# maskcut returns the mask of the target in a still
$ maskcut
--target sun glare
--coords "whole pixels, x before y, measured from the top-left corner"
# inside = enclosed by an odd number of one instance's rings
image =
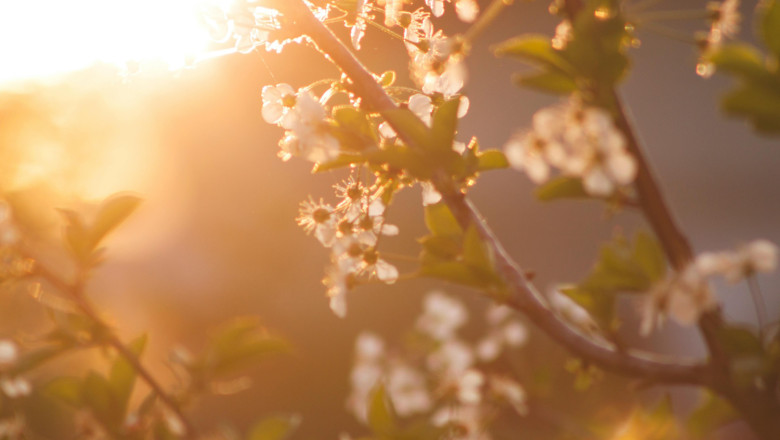
[[[0,83],[47,78],[89,67],[99,63],[107,63],[125,67],[130,63],[153,61],[163,63],[172,69],[182,68],[187,61],[202,54],[209,42],[208,32],[200,23],[196,14],[197,0],[40,0],[36,1],[8,0],[0,3]]]

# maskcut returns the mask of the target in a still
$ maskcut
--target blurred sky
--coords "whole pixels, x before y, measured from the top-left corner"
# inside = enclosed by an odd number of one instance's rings
[[[0,183],[4,191],[28,201],[30,221],[56,235],[59,231],[53,207],[76,207],[88,212],[97,200],[119,190],[134,191],[146,199],[141,209],[109,242],[108,261],[96,275],[90,290],[127,336],[150,330],[153,349],[147,361],[161,372],[166,350],[178,342],[195,348],[209,326],[234,315],[258,315],[269,328],[289,338],[297,347],[296,355],[268,363],[256,371],[256,388],[241,396],[218,398],[200,412],[229,404],[235,419],[244,424],[263,411],[298,411],[304,415],[303,438],[334,438],[341,428],[355,425],[343,409],[353,340],[359,330],[368,328],[392,338],[412,324],[423,294],[439,283],[421,280],[399,286],[363,288],[349,296],[349,316],[342,321],[330,313],[320,280],[328,258],[326,251],[294,224],[299,202],[309,197],[332,197],[331,185],[347,176],[343,171],[311,176],[309,164],[295,160],[283,164],[276,156],[280,130],[261,121],[261,86],[285,81],[299,88],[326,75],[337,78],[338,72],[309,47],[292,46],[280,54],[234,55],[198,64],[196,68],[167,73],[163,68],[124,78],[108,64],[47,79],[45,83],[7,85],[0,97]],[[758,138],[744,122],[725,118],[717,109],[718,98],[731,82],[717,75],[705,80],[695,75],[696,53],[692,46],[640,29],[641,48],[631,51],[635,68],[621,90],[673,212],[697,251],[728,249],[758,237],[780,243],[780,146],[777,139]],[[612,218],[596,202],[537,203],[530,183],[522,174],[510,171],[486,174],[472,191],[474,201],[520,264],[536,272],[539,287],[580,280],[590,269],[599,247],[618,227],[630,235],[644,223],[629,211]],[[510,74],[525,68],[513,60],[493,58],[488,47],[524,31],[552,35],[556,21],[546,13],[547,2],[520,2],[508,9],[476,44],[468,61],[470,78],[466,89],[472,108],[459,129],[464,140],[476,134],[484,147],[501,147],[515,131],[528,126],[534,111],[556,102],[554,98],[517,89],[510,83]],[[404,192],[388,213],[390,221],[400,226],[402,235],[386,243],[393,252],[416,255],[415,238],[425,234],[418,190]],[[360,55],[375,73],[406,65],[404,48],[371,29]],[[703,353],[698,335],[692,331],[676,331],[673,325],[651,339],[638,342],[690,355]],[[755,315],[745,286],[718,286],[728,318],[754,325]],[[780,311],[780,275],[760,277],[772,321]],[[657,9],[701,7],[705,1],[664,2]],[[627,304],[624,317],[630,334],[635,331],[637,316]],[[461,289],[447,288],[462,295],[477,312],[482,303]],[[746,19],[743,34],[750,39],[750,18]]]

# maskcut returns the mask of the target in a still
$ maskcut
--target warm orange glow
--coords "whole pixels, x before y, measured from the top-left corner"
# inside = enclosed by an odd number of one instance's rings
[[[198,55],[204,51],[208,43],[208,33],[199,23],[196,13],[197,0],[135,0],[131,1],[109,0],[41,0],[37,1],[9,1],[0,3],[0,83],[29,79],[42,79],[85,68],[98,63],[107,63],[124,67],[129,62],[160,62],[173,69],[183,67],[187,59]]]

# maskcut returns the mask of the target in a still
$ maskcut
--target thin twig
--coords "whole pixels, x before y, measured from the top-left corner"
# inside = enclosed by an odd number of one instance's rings
[[[147,384],[161,401],[181,422],[184,428],[183,439],[196,439],[194,426],[184,413],[174,398],[166,392],[160,384],[140,362],[135,354],[112,332],[108,331],[105,337],[106,343],[115,349],[131,366],[136,372]],[[43,279],[60,291],[69,296],[74,303],[83,314],[101,328],[106,329],[110,328],[100,317],[92,305],[85,297],[83,293],[83,277],[79,276],[75,283],[70,284],[37,261],[33,273]]]

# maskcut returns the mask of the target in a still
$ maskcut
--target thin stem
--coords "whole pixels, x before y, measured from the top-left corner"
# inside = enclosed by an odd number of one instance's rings
[[[184,428],[183,439],[196,439],[196,432],[192,423],[183,412],[174,398],[168,394],[152,375],[140,362],[135,354],[112,332],[108,331],[106,337],[106,343],[117,351],[131,366],[136,372],[147,384],[168,409],[180,420]],[[53,272],[37,261],[34,273],[71,298],[75,305],[91,320],[101,328],[106,329],[110,328],[100,317],[92,305],[85,297],[83,293],[83,274],[79,275],[76,282],[72,284],[66,282]]]
[[[466,32],[463,37],[463,41],[469,45],[483,32],[487,29],[494,20],[498,18],[503,9],[513,4],[514,0],[494,0],[483,13],[479,15],[478,19]]]
[[[764,333],[767,324],[766,305],[759,284],[755,275],[749,275],[747,280],[757,317],[759,329],[759,337],[762,342],[764,341]]]
[[[404,37],[398,33],[394,32],[382,25],[377,23],[372,20],[366,20],[367,23],[373,27],[391,36],[392,37],[401,41],[405,41]]]

